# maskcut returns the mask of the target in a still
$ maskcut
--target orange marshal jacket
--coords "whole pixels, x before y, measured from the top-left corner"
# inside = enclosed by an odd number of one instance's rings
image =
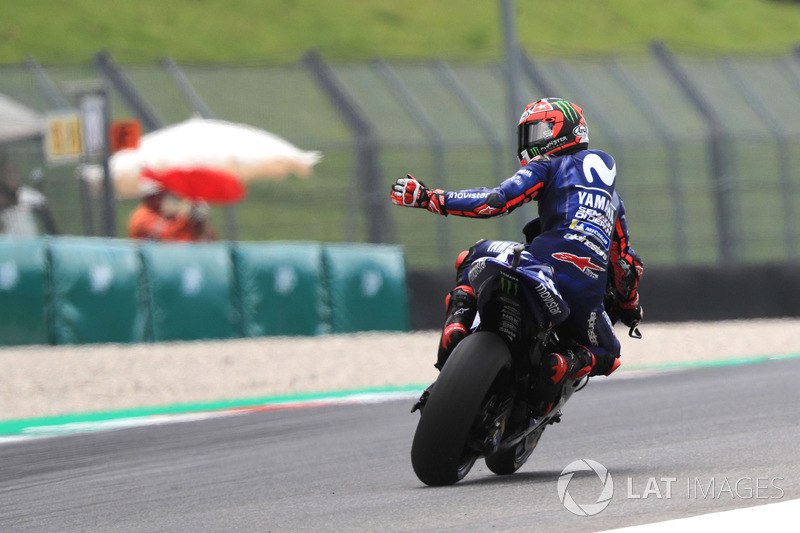
[[[166,217],[162,214],[141,204],[132,214],[128,226],[128,233],[130,238],[149,239],[167,241],[192,241],[198,239],[194,232],[194,224],[187,215],[179,215],[173,218]]]

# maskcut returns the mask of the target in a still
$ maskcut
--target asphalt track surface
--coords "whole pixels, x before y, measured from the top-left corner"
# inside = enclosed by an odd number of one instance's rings
[[[800,358],[739,366],[685,370],[645,377],[596,381],[574,396],[565,409],[563,422],[547,429],[535,453],[519,473],[505,477],[494,476],[480,460],[462,483],[446,488],[427,488],[415,478],[408,453],[418,415],[409,413],[410,400],[259,412],[181,423],[0,444],[0,531],[16,532],[313,531],[596,531],[800,498],[800,387]],[[585,457],[605,465],[614,480],[614,494],[607,508],[595,516],[581,517],[569,512],[558,498],[557,481],[566,465]],[[603,488],[597,474],[579,471],[568,485],[569,495],[578,503],[594,503]]]

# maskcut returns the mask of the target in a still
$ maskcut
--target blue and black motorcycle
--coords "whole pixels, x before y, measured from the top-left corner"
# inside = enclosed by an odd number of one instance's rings
[[[417,477],[427,485],[438,486],[454,484],[464,478],[478,458],[484,457],[488,468],[498,475],[513,474],[527,461],[547,426],[560,421],[562,407],[575,392],[588,384],[588,376],[578,380],[566,380],[553,408],[541,418],[531,418],[529,404],[536,394],[534,383],[543,355],[567,348],[571,339],[559,339],[555,327],[566,319],[569,309],[556,287],[550,267],[532,261],[521,243],[507,259],[480,258],[469,267],[470,285],[476,290],[479,321],[474,331],[456,346],[431,389],[416,429],[411,451],[412,464]]]

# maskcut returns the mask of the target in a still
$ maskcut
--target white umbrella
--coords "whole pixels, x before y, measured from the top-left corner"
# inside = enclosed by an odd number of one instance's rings
[[[44,135],[46,127],[44,119],[42,115],[11,98],[0,93],[0,143],[10,142],[20,140],[37,138]]]
[[[122,150],[111,156],[110,168],[119,196],[133,196],[137,194],[139,176],[144,167],[156,172],[181,167],[202,167],[226,170],[245,182],[257,179],[279,179],[291,173],[303,177],[311,173],[314,165],[323,158],[319,151],[304,151],[282,138],[264,130],[247,125],[212,119],[194,118],[163,128],[143,136],[138,148]]]

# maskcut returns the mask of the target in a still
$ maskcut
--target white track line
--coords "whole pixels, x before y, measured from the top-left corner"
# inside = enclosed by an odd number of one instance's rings
[[[697,516],[622,528],[607,531],[617,533],[672,533],[678,531],[682,533],[688,533],[697,531],[708,532],[764,531],[777,532],[798,532],[797,519],[800,514],[800,500],[796,499],[779,502],[701,515]]]

